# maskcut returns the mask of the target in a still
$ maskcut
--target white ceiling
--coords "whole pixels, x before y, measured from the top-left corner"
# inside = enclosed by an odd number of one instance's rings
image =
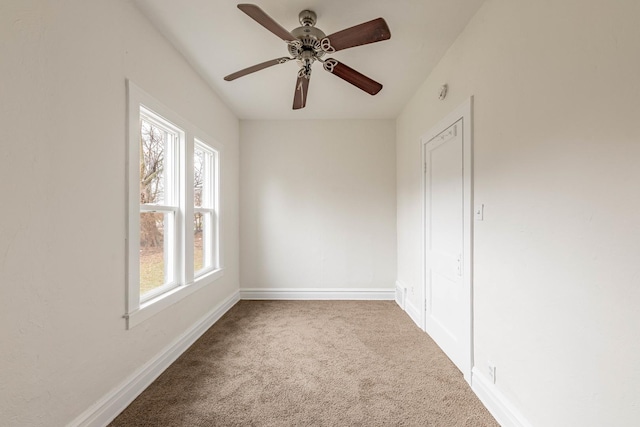
[[[237,8],[237,0],[133,0],[160,32],[168,38],[240,119],[286,119],[395,118],[485,0],[253,0],[257,5],[288,30],[299,27],[298,13],[306,8],[315,11],[318,17],[316,26],[328,34],[380,17],[385,19],[391,31],[390,40],[340,51],[331,56],[384,85],[382,91],[373,97],[322,69],[321,63],[314,64],[306,107],[293,112],[292,107],[298,64],[294,61],[271,67],[230,82],[223,81],[224,76],[257,63],[288,55],[286,43],[265,29]]]

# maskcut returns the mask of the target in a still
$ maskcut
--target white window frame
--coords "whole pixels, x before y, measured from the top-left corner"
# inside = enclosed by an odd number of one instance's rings
[[[167,141],[166,152],[165,156],[168,160],[166,165],[164,191],[164,203],[152,204],[140,204],[140,213],[154,213],[173,214],[165,226],[172,232],[165,234],[167,240],[164,245],[165,260],[173,261],[165,263],[165,275],[171,278],[168,282],[139,297],[142,304],[178,286],[185,276],[182,270],[182,251],[180,251],[180,243],[183,238],[182,234],[185,227],[184,208],[182,204],[182,162],[185,150],[185,132],[141,104],[139,117],[159,128],[165,130],[173,136],[172,141]]]
[[[194,214],[199,213],[204,215],[203,249],[205,266],[194,274],[196,280],[217,269],[220,264],[219,249],[219,223],[218,219],[219,205],[219,153],[204,142],[196,138],[194,142],[194,154],[196,149],[203,151],[205,154],[205,161],[204,165],[205,177],[202,192],[203,195],[202,200],[201,207],[194,206]],[[208,246],[204,243],[210,243]]]
[[[126,328],[130,329],[203,287],[210,285],[223,275],[221,220],[220,210],[221,190],[220,182],[223,146],[212,138],[179,116],[127,79],[128,108],[127,113],[127,143],[128,147],[127,168],[127,225],[126,245],[127,259],[126,296],[125,310]],[[141,110],[145,116],[159,120],[162,127],[172,126],[171,131],[176,130],[180,140],[176,145],[177,164],[172,165],[176,170],[179,187],[171,206],[140,205],[139,169],[140,153],[139,147]],[[161,291],[145,294],[144,300],[140,299],[139,264],[140,260],[139,255],[140,211],[152,211],[175,212],[176,232],[171,251],[175,250],[174,282],[161,287]],[[196,142],[214,155],[212,187],[214,193],[213,208],[214,212],[212,229],[217,231],[213,240],[215,256],[211,267],[194,278],[194,243],[193,228],[194,208],[193,181],[193,155]]]

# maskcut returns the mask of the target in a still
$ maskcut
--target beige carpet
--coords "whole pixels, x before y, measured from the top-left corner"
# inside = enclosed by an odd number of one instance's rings
[[[241,301],[209,330],[122,413],[113,421],[112,426],[445,426],[497,426],[496,422],[475,396],[457,369],[425,333],[419,330],[402,310],[392,301]]]

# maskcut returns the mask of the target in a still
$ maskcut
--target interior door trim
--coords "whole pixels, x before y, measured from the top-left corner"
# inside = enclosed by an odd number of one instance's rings
[[[474,351],[473,334],[473,150],[473,95],[440,121],[421,137],[422,187],[422,280],[421,327],[426,333],[426,302],[427,288],[426,267],[425,263],[427,246],[426,237],[426,177],[424,172],[426,157],[426,144],[439,134],[460,120],[462,120],[463,169],[463,259],[467,260],[463,265],[463,282],[468,293],[469,308],[468,317],[465,322],[468,326],[466,335],[464,353],[469,355],[463,366],[459,366],[467,382],[471,384]]]

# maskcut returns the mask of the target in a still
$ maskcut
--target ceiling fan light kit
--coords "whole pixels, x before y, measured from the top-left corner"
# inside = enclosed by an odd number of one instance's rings
[[[228,75],[223,80],[230,81],[266,68],[293,60],[297,61],[300,67],[298,73],[294,95],[293,110],[304,108],[306,104],[307,92],[312,70],[312,66],[315,61],[321,62],[325,70],[372,95],[377,94],[382,88],[381,84],[338,61],[332,58],[322,59],[327,54],[331,54],[345,49],[390,39],[390,30],[382,17],[339,31],[328,36],[321,30],[315,26],[317,19],[316,14],[310,10],[304,10],[299,13],[299,21],[301,26],[289,32],[281,26],[257,6],[252,4],[238,4],[238,8],[265,28],[286,42],[290,57],[283,57],[263,62]]]

